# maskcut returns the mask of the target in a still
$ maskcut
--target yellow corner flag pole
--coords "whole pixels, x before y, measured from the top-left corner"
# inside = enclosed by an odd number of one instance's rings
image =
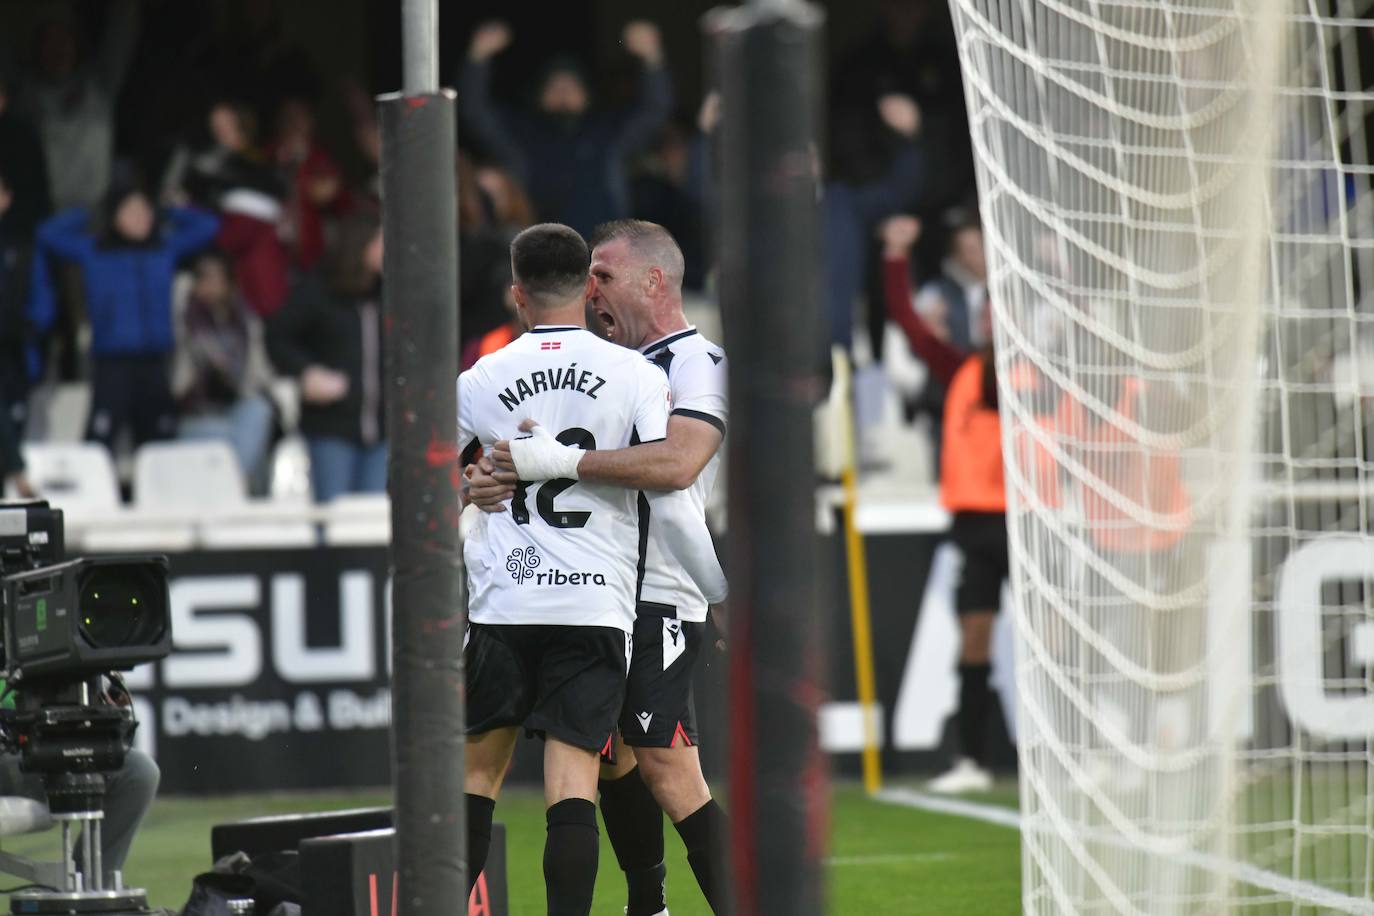
[[[865,790],[871,795],[881,788],[882,777],[878,739],[877,705],[867,568],[865,548],[856,520],[857,498],[857,476],[856,437],[852,401],[852,373],[847,354],[837,351],[835,358],[838,406],[843,418],[844,460],[842,475],[843,500],[842,509],[850,598],[851,625],[858,696],[862,712],[863,734],[862,769]]]

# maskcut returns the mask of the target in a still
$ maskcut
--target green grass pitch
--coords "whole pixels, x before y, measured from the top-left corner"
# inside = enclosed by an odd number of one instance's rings
[[[857,786],[837,785],[832,798],[830,859],[827,872],[830,916],[911,916],[915,914],[1012,914],[1019,911],[1019,837],[1015,831],[961,818],[938,815],[870,801]],[[176,909],[185,902],[193,875],[209,867],[209,830],[213,823],[254,816],[389,803],[384,793],[285,795],[196,799],[170,798],[157,802],[138,838],[126,870],[128,882],[149,888],[151,904]],[[542,795],[526,790],[508,790],[497,804],[497,818],[508,824],[511,916],[539,916],[544,910],[541,864],[544,827]],[[669,878],[668,899],[673,916],[708,916],[675,832],[665,823]],[[624,885],[604,833],[594,912],[597,916],[621,916],[624,903]],[[9,851],[55,850],[56,832],[6,841]],[[1005,789],[979,799],[1014,804],[1014,790]],[[20,883],[0,876],[2,887]]]

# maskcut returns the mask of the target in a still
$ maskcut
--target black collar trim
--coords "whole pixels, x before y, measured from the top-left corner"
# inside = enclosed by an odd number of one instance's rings
[[[541,326],[530,330],[528,333],[536,334],[545,333],[553,333],[567,331],[584,330],[584,328],[577,326]]]
[[[646,357],[654,353],[654,352],[688,336],[696,335],[698,332],[696,328],[690,328],[658,341],[641,351]]]

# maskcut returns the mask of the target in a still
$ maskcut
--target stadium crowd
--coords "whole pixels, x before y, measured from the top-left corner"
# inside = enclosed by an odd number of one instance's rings
[[[121,454],[161,439],[218,439],[230,444],[252,493],[269,492],[274,450],[286,436],[304,440],[314,499],[386,489],[386,433],[382,406],[380,132],[367,89],[319,73],[268,4],[259,2],[158,66],[168,94],[122,123],[121,91],[141,52],[149,0],[109,0],[40,18],[26,45],[0,53],[0,470],[10,494],[32,495],[18,443],[42,436],[46,427],[30,408],[57,384],[88,386],[85,438]],[[932,455],[931,476],[962,463],[939,459],[946,386],[964,355],[985,353],[990,340],[987,278],[959,68],[946,6],[934,0],[884,0],[862,41],[834,56],[821,161],[826,314],[832,343],[855,354],[857,415],[868,426],[894,424],[919,431]],[[521,38],[508,23],[491,21],[472,28],[450,76],[457,93],[460,149],[456,162],[463,368],[522,335],[511,290],[510,242],[536,222],[561,222],[588,236],[601,224],[632,216],[664,226],[682,248],[686,294],[709,303],[713,290],[712,220],[719,94],[712,85],[689,97],[676,86],[660,30],[648,20],[617,25],[622,68],[633,75],[624,105],[604,105],[593,62],[566,55],[543,60],[525,97],[500,85],[499,58]],[[980,735],[989,711],[987,633],[998,594],[987,585],[965,610],[961,747],[968,756],[951,788],[977,788],[985,782]],[[899,334],[915,326],[946,345],[935,357]],[[345,131],[319,129],[324,111],[347,112]],[[883,468],[883,449],[862,450],[868,470]],[[1005,576],[1005,537],[988,575]],[[977,528],[980,542],[998,539],[995,522]],[[996,515],[996,499],[974,503]],[[973,444],[996,449],[995,435]]]
[[[121,92],[150,24],[146,0],[110,0],[94,9],[54,6],[27,37],[11,29],[0,63],[0,436],[10,490],[29,493],[16,443],[47,428],[30,422],[28,405],[57,382],[90,385],[85,438],[119,450],[163,438],[221,438],[231,444],[253,492],[266,491],[273,445],[284,434],[300,432],[308,443],[314,496],[322,501],[343,492],[383,489],[385,435],[379,393],[380,136],[368,94],[356,84],[329,83],[265,4],[248,4],[242,17],[179,58],[216,79],[170,90],[157,120],[135,109],[136,126],[121,122]],[[538,221],[560,221],[587,235],[599,223],[632,215],[664,225],[684,247],[688,294],[709,294],[713,260],[708,235],[718,94],[708,86],[699,105],[676,90],[658,28],[643,20],[622,25],[619,44],[639,76],[626,106],[600,107],[592,62],[562,55],[544,61],[526,105],[508,105],[493,82],[494,62],[518,37],[510,26],[494,21],[474,28],[451,76],[459,99],[460,151],[457,163],[464,366],[515,337],[507,245],[516,232]],[[897,213],[916,214],[925,226],[912,261],[913,280],[927,282],[917,306],[962,344],[982,305],[977,252],[962,250],[940,263],[973,199],[972,170],[952,36],[944,6],[922,0],[888,0],[864,41],[839,57],[831,90],[825,163],[826,303],[835,342],[850,345],[856,327],[878,366],[885,354],[879,221]],[[316,123],[323,108],[349,112],[351,147],[327,143]],[[937,386],[905,385],[905,414],[938,416]]]

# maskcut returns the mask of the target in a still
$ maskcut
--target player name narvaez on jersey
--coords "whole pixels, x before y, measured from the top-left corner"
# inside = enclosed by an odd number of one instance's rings
[[[561,477],[540,482],[519,481],[507,513],[480,513],[463,546],[471,587],[469,617],[474,623],[609,626],[632,632],[636,600],[643,582],[650,530],[711,604],[724,600],[728,588],[702,513],[684,491],[644,493],[613,486]],[[458,379],[459,440],[466,464],[479,446],[489,451],[497,440],[519,438],[521,420],[535,416],[560,443],[585,449],[617,449],[664,438],[672,404],[665,374],[638,352],[617,346],[577,326],[539,326],[500,350],[481,359]]]

